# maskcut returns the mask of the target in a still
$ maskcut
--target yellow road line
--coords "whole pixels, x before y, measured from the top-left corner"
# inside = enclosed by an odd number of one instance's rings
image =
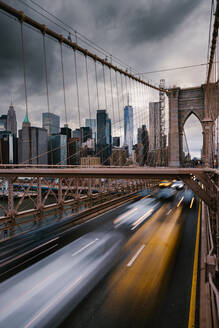
[[[194,198],[193,196],[190,204],[190,210],[192,207],[194,202]]]
[[[177,205],[178,208],[182,202],[184,198],[184,196],[183,196]]]
[[[194,328],[195,326],[195,318],[196,302],[196,298],[197,280],[198,260],[199,249],[200,229],[200,222],[201,204],[201,200],[199,203],[198,221],[197,225],[196,242],[195,247],[194,262],[193,269],[192,286],[191,290],[190,307],[189,317],[188,328]]]

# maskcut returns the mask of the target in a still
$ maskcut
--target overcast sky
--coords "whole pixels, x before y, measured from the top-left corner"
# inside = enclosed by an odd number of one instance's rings
[[[206,63],[211,0],[98,0],[36,0],[37,3],[94,42],[139,72],[148,72],[161,69],[196,64]],[[0,62],[0,76],[1,114],[6,113],[12,97],[18,120],[19,129],[25,114],[24,87],[21,48],[20,24],[0,13],[1,37]],[[44,59],[41,34],[24,26],[24,39],[27,76],[29,119],[33,125],[41,126],[41,113],[48,110],[46,96]],[[60,115],[62,123],[65,123],[60,52],[60,47],[58,43],[46,38],[47,64],[49,79],[49,89],[50,111]],[[74,58],[72,50],[65,47],[63,49],[67,119],[70,127],[75,128],[79,125],[76,85],[75,84]],[[186,69],[160,73],[144,75],[144,79],[158,85],[160,78],[165,78],[167,87],[175,85],[182,87],[187,87],[199,85],[205,82],[206,69],[203,65],[201,68]],[[110,76],[107,69],[105,73],[107,97],[107,109],[113,121],[113,128],[114,134],[122,134],[123,104],[127,103],[127,91],[123,79],[123,90],[119,81],[119,107],[117,103],[115,85],[113,91],[113,97],[115,110],[113,114],[110,92]],[[135,129],[143,122],[148,123],[148,101],[158,101],[158,93],[141,88],[131,91],[128,84],[128,90],[131,94],[131,100],[135,113]],[[89,117],[85,60],[83,56],[77,55],[77,62],[79,97],[80,122]],[[31,1],[10,0],[6,2],[23,12],[67,37],[68,33],[38,14],[29,7],[24,5],[25,2],[34,9],[41,10]],[[94,63],[88,59],[88,66],[91,107],[91,117],[95,117],[97,106]],[[188,142],[194,156],[198,155],[202,144],[202,136],[199,127],[190,131]],[[106,108],[103,79],[102,67],[97,64],[100,108]],[[79,44],[88,48],[80,39]],[[117,106],[121,109],[120,113],[116,110]],[[115,75],[112,82],[115,84]]]

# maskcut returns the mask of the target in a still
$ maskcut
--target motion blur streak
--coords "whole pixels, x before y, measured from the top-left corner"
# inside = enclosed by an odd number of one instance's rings
[[[9,328],[57,327],[75,306],[79,303],[110,269],[116,261],[118,252],[120,250],[124,238],[119,232],[111,231],[107,233],[101,232],[89,232],[51,255],[36,263],[27,269],[20,272],[16,275],[3,282],[0,286],[0,327]]]
[[[125,221],[124,219],[128,219],[128,216],[137,210],[137,208],[134,208],[128,211],[124,214],[120,216],[114,220],[115,227],[116,227],[120,226],[123,222],[122,223],[123,219]]]
[[[139,243],[147,246],[140,248],[136,246],[134,254],[136,254],[136,247],[140,251],[132,266],[127,267],[127,263],[124,262],[119,266],[110,280],[109,290],[115,290],[108,297],[104,306],[104,315],[106,315],[109,326],[130,327],[151,327],[150,322],[152,319],[153,311],[158,304],[165,289],[174,260],[179,243],[183,224],[182,208],[180,207],[172,211],[170,215],[163,220],[157,213],[153,216],[151,220],[145,223],[141,228],[133,237],[130,242],[135,242],[134,239],[139,238]],[[144,232],[150,230],[151,233],[144,236]],[[131,256],[130,261],[134,258]]]
[[[133,230],[139,225],[153,212],[154,208],[151,209],[142,216],[137,220],[133,223],[133,226],[131,230]]]

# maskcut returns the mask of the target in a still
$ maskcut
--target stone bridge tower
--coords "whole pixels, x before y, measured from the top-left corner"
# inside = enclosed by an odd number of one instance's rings
[[[184,89],[178,88],[170,89],[168,94],[169,100],[169,133],[168,158],[169,166],[178,167],[182,165],[183,157],[183,131],[184,125],[189,116],[193,114],[198,118],[202,126],[203,140],[203,159],[206,167],[207,166],[211,165],[212,159],[212,154],[211,150],[213,145],[213,120],[209,116],[206,110],[207,106],[205,96],[205,85],[198,87],[188,88]],[[215,97],[217,97],[218,91],[217,84],[213,91]]]

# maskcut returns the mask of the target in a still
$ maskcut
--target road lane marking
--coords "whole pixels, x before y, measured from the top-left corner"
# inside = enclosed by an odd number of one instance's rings
[[[193,196],[190,204],[190,210],[192,207],[194,202],[194,198]]]
[[[167,213],[166,215],[169,215],[172,211],[172,209],[170,209]]]
[[[153,212],[154,208],[151,209],[142,216],[132,224],[134,226],[130,229],[133,230],[139,225]]]
[[[129,217],[127,217],[138,209],[137,207],[135,208],[134,208],[126,212],[125,213],[114,220],[115,227],[117,227],[121,225],[125,221],[129,219]],[[122,219],[127,218],[124,220]],[[124,221],[123,222],[122,222],[120,221]]]
[[[84,246],[79,250],[72,254],[72,256],[74,256],[78,254],[83,251],[83,250],[87,248],[97,241],[98,240],[99,240],[97,237],[96,239]]]
[[[192,328],[195,327],[195,321],[196,303],[196,299],[197,281],[198,261],[199,250],[200,232],[200,224],[201,206],[201,202],[200,200],[199,205],[198,220],[197,227],[196,238],[195,249],[194,260],[193,269],[192,286],[191,291],[190,306],[189,317],[188,328]]]
[[[184,195],[180,200],[178,204],[177,205],[178,208],[182,202],[184,198]]]
[[[131,267],[132,265],[140,254],[144,248],[145,246],[145,244],[143,244],[136,253],[133,257],[129,262],[127,265],[127,267]]]

